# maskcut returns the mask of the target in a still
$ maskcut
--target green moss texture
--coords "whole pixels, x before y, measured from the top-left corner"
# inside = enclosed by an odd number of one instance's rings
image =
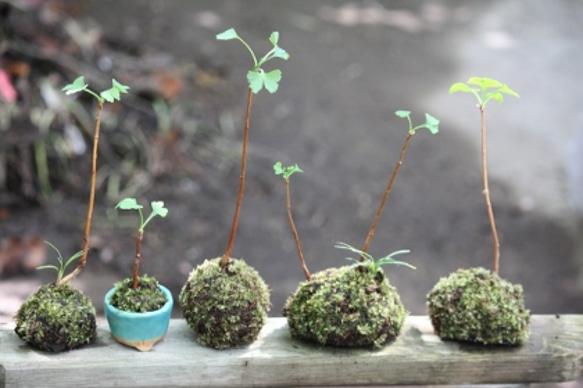
[[[159,310],[167,301],[166,297],[162,291],[158,288],[158,282],[156,278],[146,275],[139,277],[139,283],[136,289],[132,289],[133,279],[131,278],[125,279],[115,284],[116,290],[112,296],[110,302],[112,306],[120,310],[132,312],[147,312]]]
[[[59,352],[76,348],[82,345],[92,343],[97,337],[96,329],[95,310],[89,298],[66,282],[58,287],[53,284],[42,285],[20,308],[15,317],[16,324],[15,332],[23,340],[32,346],[41,350],[51,352]]]
[[[393,340],[399,334],[408,313],[403,306],[395,288],[391,286],[381,269],[375,275],[365,268],[362,273],[348,265],[340,268],[332,268],[312,275],[312,279],[301,283],[295,293],[289,296],[285,304],[283,315],[287,317],[289,329],[293,337],[325,345],[351,347],[366,347],[371,346],[378,348],[388,341]]]
[[[485,344],[506,345],[521,345],[528,339],[530,311],[525,308],[522,286],[511,283],[483,268],[472,268],[470,269],[460,269],[446,278],[442,278],[427,296],[429,313],[432,324],[437,335],[442,339],[472,342]]]
[[[270,304],[269,299],[269,289],[257,271],[240,259],[231,259],[228,265],[223,270],[220,266],[221,257],[210,260],[206,260],[191,273],[179,296],[179,300],[184,317],[189,325],[195,332],[197,341],[205,346],[217,349],[225,349],[249,344],[256,339],[261,329],[265,325]]]

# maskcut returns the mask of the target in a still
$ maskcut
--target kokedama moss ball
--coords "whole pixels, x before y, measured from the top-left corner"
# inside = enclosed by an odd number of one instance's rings
[[[135,289],[132,288],[133,282],[133,278],[127,278],[115,284],[116,291],[112,295],[110,302],[112,306],[120,310],[134,312],[149,312],[158,310],[163,307],[167,300],[163,292],[159,289],[157,279],[147,275],[139,276],[138,283],[138,287]]]
[[[395,288],[390,285],[381,269],[374,275],[367,267],[361,272],[349,266],[338,268],[332,268],[312,275],[312,279],[301,283],[295,293],[289,296],[285,304],[283,315],[287,317],[289,329],[293,337],[325,345],[352,347],[367,346],[380,347],[386,342],[392,340],[399,334],[408,313],[403,306]]]
[[[248,344],[254,341],[267,320],[267,312],[270,306],[269,297],[269,289],[257,271],[240,259],[231,259],[228,265],[223,269],[220,265],[221,258],[206,260],[191,273],[179,296],[179,301],[186,321],[196,334],[197,341],[204,346],[220,349],[229,348]]]
[[[89,298],[69,284],[69,282],[61,285],[49,284],[41,286],[20,308],[15,317],[16,325],[15,332],[23,340],[32,346],[41,350],[52,352],[58,352],[73,349],[85,344],[89,344],[95,340],[97,335],[96,329],[95,310]]]
[[[522,286],[514,285],[495,274],[483,268],[472,268],[470,269],[460,269],[446,278],[442,278],[427,296],[428,302],[429,315],[436,334],[443,339],[481,343],[486,344],[513,345],[520,345],[528,339],[530,311],[525,308]]]

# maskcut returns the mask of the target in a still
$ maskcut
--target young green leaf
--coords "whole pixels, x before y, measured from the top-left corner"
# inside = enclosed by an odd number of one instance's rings
[[[358,254],[360,257],[364,258],[364,262],[350,257],[346,258],[346,259],[355,263],[351,267],[369,267],[374,274],[380,269],[382,265],[389,264],[401,265],[406,266],[413,269],[417,268],[407,263],[402,261],[394,260],[393,257],[399,254],[410,253],[410,250],[401,250],[393,252],[390,254],[377,260],[375,260],[373,256],[368,253],[354,247],[348,244],[341,242],[337,242],[335,245],[336,248],[348,250]]]
[[[399,110],[394,113],[399,117],[402,118],[410,117],[411,112],[409,111],[403,110]]]
[[[471,88],[471,87],[463,83],[457,82],[459,83],[455,83],[450,87],[449,91],[449,95],[457,92],[469,92],[476,93],[480,90],[476,88]]]
[[[112,103],[117,100],[118,102],[120,99],[120,94],[124,94],[128,92],[129,87],[120,83],[114,79],[112,79],[112,86],[111,88],[101,92],[100,96],[108,102]]]
[[[274,45],[272,46],[277,47],[279,38],[279,32],[277,31],[273,31],[275,32],[272,32],[269,38],[269,41]]]
[[[67,96],[68,95],[74,94],[87,89],[85,88],[89,85],[85,84],[84,77],[80,76],[71,83],[62,88],[62,92],[63,90]]]
[[[512,90],[507,85],[493,79],[485,77],[472,77],[465,83],[455,83],[450,87],[449,92],[451,94],[458,92],[468,92],[474,94],[480,107],[484,107],[488,101],[492,99],[500,103],[502,103],[504,99],[503,94],[510,95],[519,98],[519,94]],[[475,85],[479,88],[474,88],[468,85]]]
[[[249,86],[254,93],[258,93],[263,87],[272,94],[277,91],[279,83],[282,77],[281,71],[277,69],[271,71],[267,73],[260,68],[256,70],[248,72],[247,77],[249,84]]]
[[[229,40],[238,39],[239,37],[237,33],[234,28],[230,28],[230,29],[216,35],[216,39],[219,40]]]
[[[282,163],[278,161],[274,164],[273,168],[276,175],[282,175],[285,180],[289,180],[289,179],[294,173],[299,172],[303,172],[303,171],[297,164],[284,167]]]
[[[156,215],[160,216],[164,218],[168,213],[168,209],[164,207],[164,202],[162,201],[155,201],[151,202],[152,213],[154,216]]]
[[[117,204],[115,208],[117,209],[128,210],[139,210],[143,208],[143,206],[138,204],[135,198],[124,198]]]

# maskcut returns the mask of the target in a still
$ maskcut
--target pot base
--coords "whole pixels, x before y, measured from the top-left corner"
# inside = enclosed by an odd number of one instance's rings
[[[118,342],[129,347],[132,347],[140,351],[145,352],[150,351],[155,344],[163,339],[165,335],[163,335],[151,340],[135,341],[125,340],[112,334],[112,337]]]

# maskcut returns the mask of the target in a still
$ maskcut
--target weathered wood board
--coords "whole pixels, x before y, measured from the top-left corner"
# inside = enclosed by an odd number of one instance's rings
[[[583,349],[583,315],[566,315],[562,316],[538,315],[531,318],[531,336],[527,344],[518,348],[494,347],[444,342],[434,335],[428,317],[419,316],[409,317],[399,339],[380,350],[327,348],[306,343],[290,338],[285,318],[270,318],[257,341],[251,345],[240,349],[218,351],[202,347],[195,342],[194,335],[183,320],[173,320],[165,340],[155,346],[151,352],[142,353],[117,343],[111,338],[106,321],[98,324],[98,340],[95,344],[65,353],[51,354],[32,349],[21,341],[13,332],[13,324],[0,324],[0,387],[96,387],[111,386],[128,387],[149,386],[230,387],[339,386],[455,384],[499,384],[572,381],[579,377],[582,369]]]

